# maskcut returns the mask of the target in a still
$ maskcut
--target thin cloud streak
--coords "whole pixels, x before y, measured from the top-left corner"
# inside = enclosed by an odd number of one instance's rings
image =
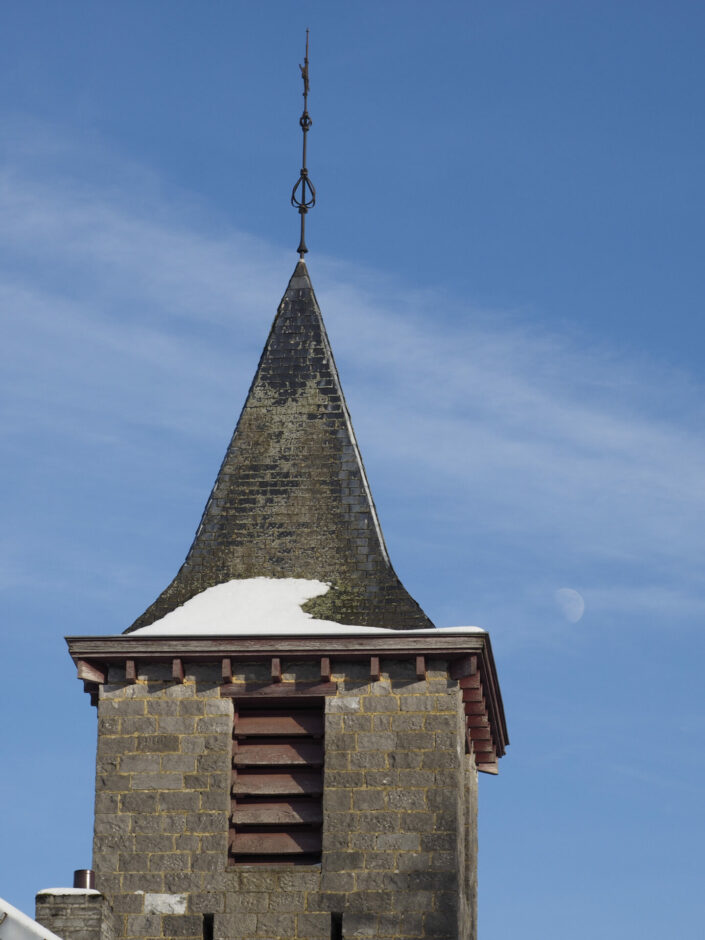
[[[693,381],[661,367],[654,394],[655,364],[631,361],[624,353],[583,344],[578,336],[541,334],[524,315],[476,310],[434,289],[410,294],[390,279],[326,257],[310,264],[364,454],[372,467],[375,492],[392,493],[399,488],[431,539],[438,520],[452,521],[465,540],[491,538],[531,560],[550,595],[559,584],[550,580],[568,556],[589,587],[580,587],[590,610],[659,609],[669,597],[686,617],[702,609],[696,596],[697,574],[705,561],[705,447],[701,438],[701,414],[692,409]],[[119,443],[125,463],[138,457],[146,436],[175,435],[188,453],[207,440],[216,453],[223,450],[247,389],[267,329],[294,262],[289,256],[240,232],[194,224],[191,209],[166,208],[153,193],[122,191],[119,202],[107,187],[74,184],[63,178],[34,178],[8,166],[0,177],[0,242],[4,247],[0,301],[6,316],[3,368],[6,406],[3,413],[10,459],[21,460],[23,444],[34,435],[57,434],[90,448],[98,440]]]

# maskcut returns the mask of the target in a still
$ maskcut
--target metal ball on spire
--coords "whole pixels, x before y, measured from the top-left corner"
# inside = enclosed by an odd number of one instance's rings
[[[301,260],[308,251],[305,241],[305,218],[309,209],[314,207],[316,200],[316,193],[315,188],[308,175],[307,162],[307,134],[313,123],[307,109],[307,101],[309,89],[309,61],[308,57],[309,43],[309,30],[306,29],[306,48],[304,64],[299,66],[304,85],[304,109],[299,122],[303,135],[303,144],[302,167],[299,177],[292,191],[291,204],[298,209],[300,216],[300,241],[297,249]]]

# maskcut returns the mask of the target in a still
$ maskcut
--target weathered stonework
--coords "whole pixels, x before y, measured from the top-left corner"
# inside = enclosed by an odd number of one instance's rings
[[[188,555],[175,579],[129,630],[150,624],[207,588],[234,579],[257,577],[318,579],[331,584],[330,592],[305,607],[318,618],[344,623],[401,629],[428,628],[431,622],[399,580],[390,563],[327,335],[304,261],[298,263],[278,311],[244,407]]]
[[[43,891],[36,895],[36,921],[64,940],[117,940],[115,921],[109,900],[99,892],[90,890],[69,893],[59,889],[55,891]]]
[[[339,691],[325,701],[325,767],[323,809],[323,850],[321,866],[229,866],[227,851],[230,805],[233,704],[220,695],[222,680],[216,665],[187,666],[184,682],[174,682],[166,664],[141,666],[136,682],[127,682],[122,667],[112,667],[100,691],[94,856],[97,886],[112,902],[119,938],[202,938],[212,927],[214,940],[330,940],[332,914],[342,913],[343,937],[452,940],[474,937],[475,906],[476,774],[471,756],[465,755],[465,726],[461,693],[444,660],[429,661],[425,679],[418,679],[409,660],[383,661],[380,679],[372,682],[367,664],[355,661],[335,663],[333,677]],[[283,663],[282,681],[310,680],[309,663]],[[233,675],[233,682],[266,678],[268,663],[256,663]]]
[[[323,322],[304,263],[299,262],[281,303],[247,400],[187,558],[173,581],[121,637],[68,637],[70,652],[98,714],[94,858],[96,885],[112,905],[117,940],[476,940],[477,772],[495,773],[508,740],[489,637],[480,630],[432,631],[428,618],[402,585],[390,564]],[[393,629],[374,632],[333,630],[249,636],[246,623],[233,623],[233,633],[212,636],[195,620],[192,635],[145,635],[139,631],[208,588],[237,578],[308,578],[329,583],[331,590],[303,606],[318,619]],[[114,940],[94,933],[65,940]]]

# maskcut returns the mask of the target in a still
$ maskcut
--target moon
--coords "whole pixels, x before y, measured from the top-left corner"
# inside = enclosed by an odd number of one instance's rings
[[[585,609],[585,604],[584,599],[580,593],[570,588],[561,588],[555,591],[555,601],[560,611],[567,621],[573,623],[577,623],[583,616]]]

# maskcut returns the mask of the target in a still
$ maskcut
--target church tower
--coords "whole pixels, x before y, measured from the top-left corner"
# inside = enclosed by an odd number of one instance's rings
[[[94,857],[95,883],[110,923],[100,934],[126,940],[321,940],[361,938],[472,940],[476,935],[477,771],[494,774],[508,740],[489,636],[478,628],[437,629],[398,579],[389,558],[305,257],[304,220],[316,197],[306,169],[308,57],[304,67],[304,169],[293,194],[301,216],[300,257],[278,309],[244,406],[185,562],[157,600],[120,636],[68,638],[70,653],[98,714]],[[51,929],[51,910],[37,917]]]

